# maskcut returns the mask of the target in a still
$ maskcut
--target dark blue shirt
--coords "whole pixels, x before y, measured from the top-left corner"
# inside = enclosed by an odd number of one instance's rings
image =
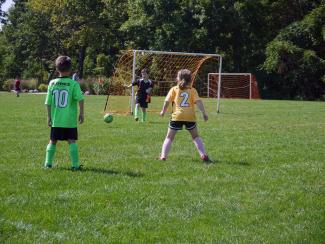
[[[145,80],[142,78],[137,80],[133,82],[132,81],[132,86],[138,86],[137,97],[141,98],[146,99],[147,95],[146,89],[147,90],[149,88],[153,88],[153,86],[154,86],[152,81],[148,79],[149,80]]]

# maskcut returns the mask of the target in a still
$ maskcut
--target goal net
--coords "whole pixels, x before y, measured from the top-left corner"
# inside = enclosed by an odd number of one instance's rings
[[[221,76],[219,75],[220,73],[209,73],[208,76],[207,87],[206,91],[207,97],[217,97],[219,89],[219,78],[220,80],[220,98],[231,98],[254,99],[260,99],[256,77],[250,73],[221,73]]]
[[[135,101],[135,88],[125,89],[124,85],[129,84],[134,80],[141,78],[141,70],[145,68],[148,69],[149,79],[154,83],[154,87],[152,91],[152,95],[161,96],[165,96],[171,87],[175,85],[177,72],[181,69],[189,69],[192,73],[192,85],[194,86],[197,79],[199,69],[205,64],[209,64],[205,76],[209,72],[221,72],[221,56],[217,54],[187,53],[177,52],[152,51],[148,50],[129,50],[122,53],[115,66],[115,71],[111,79],[110,94],[117,95],[130,95],[130,111],[132,114]]]

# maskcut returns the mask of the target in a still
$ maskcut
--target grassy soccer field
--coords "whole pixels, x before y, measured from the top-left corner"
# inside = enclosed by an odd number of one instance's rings
[[[80,158],[86,170],[79,172],[71,172],[67,144],[63,142],[58,143],[54,169],[42,169],[49,135],[49,130],[46,123],[45,95],[22,94],[18,99],[14,94],[0,93],[0,198],[0,242],[32,243],[37,242],[87,242],[190,243],[235,243],[281,243],[291,242],[322,243],[325,238],[325,187],[325,103],[316,102],[221,100],[221,114],[216,114],[216,100],[204,99],[210,118],[205,124],[199,113],[198,126],[207,150],[214,163],[206,164],[201,162],[188,133],[184,130],[178,133],[166,162],[156,161],[167,129],[168,117],[159,119],[158,112],[150,112],[146,123],[137,123],[129,116],[115,115],[112,124],[104,124],[101,113],[106,97],[102,96],[87,96],[85,102],[85,123],[79,127],[79,146]],[[127,97],[110,97],[110,109],[126,109],[129,101]],[[164,98],[154,97],[151,106],[154,111],[159,111]]]

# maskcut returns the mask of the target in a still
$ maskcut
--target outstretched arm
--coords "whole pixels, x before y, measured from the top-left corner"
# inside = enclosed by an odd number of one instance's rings
[[[132,81],[131,84],[127,85],[125,83],[124,87],[126,88],[130,88],[135,85],[136,85],[135,81]]]
[[[209,120],[208,119],[208,116],[206,112],[202,101],[201,100],[197,100],[196,103],[197,106],[202,113],[204,120],[205,121]]]
[[[169,105],[169,102],[168,101],[164,101],[163,107],[160,113],[160,116],[164,116],[164,115],[166,112]]]

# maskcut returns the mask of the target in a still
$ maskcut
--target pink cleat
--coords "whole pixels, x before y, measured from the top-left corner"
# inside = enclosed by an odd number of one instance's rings
[[[201,158],[202,161],[205,162],[211,162],[211,161],[208,156],[209,155],[202,155]]]

